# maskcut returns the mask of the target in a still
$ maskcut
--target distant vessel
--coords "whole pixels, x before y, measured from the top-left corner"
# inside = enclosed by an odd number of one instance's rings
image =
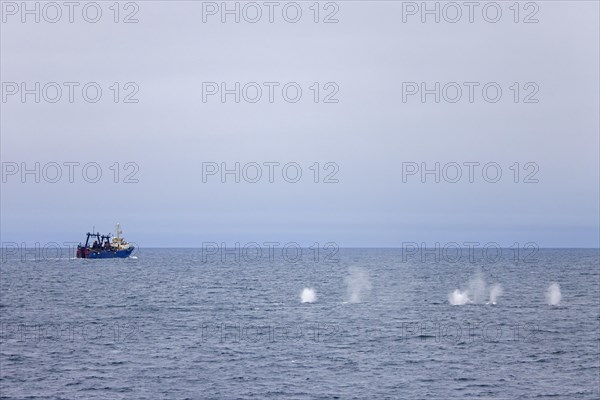
[[[109,258],[128,258],[136,247],[126,242],[122,236],[122,231],[119,224],[117,222],[115,236],[111,239],[111,235],[102,235],[99,233],[92,233],[88,232],[85,245],[79,244],[77,248],[76,258],[82,258],[100,259]],[[95,238],[95,239],[90,247],[90,238]]]

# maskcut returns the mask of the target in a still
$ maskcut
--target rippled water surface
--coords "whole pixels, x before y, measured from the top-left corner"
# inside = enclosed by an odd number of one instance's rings
[[[29,254],[25,260],[14,254],[3,260],[0,279],[1,340],[0,345],[0,397],[5,398],[177,399],[190,398],[405,398],[410,399],[497,398],[502,399],[531,398],[600,399],[600,280],[598,250],[542,250],[526,261],[506,250],[497,262],[441,259],[432,255],[423,262],[419,256],[403,260],[402,250],[342,249],[334,262],[306,248],[300,261],[265,255],[255,260],[226,253],[226,261],[212,255],[205,260],[200,249],[144,249],[132,260],[77,260],[63,254],[56,260]],[[495,305],[490,304],[489,294],[494,283],[503,286]],[[464,296],[466,305],[450,305],[449,294]],[[552,283],[559,283],[560,295],[546,292]]]

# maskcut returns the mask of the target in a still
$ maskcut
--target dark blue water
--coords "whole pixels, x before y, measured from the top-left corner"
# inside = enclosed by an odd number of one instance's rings
[[[255,260],[213,257],[204,260],[201,250],[141,250],[135,260],[75,260],[65,253],[56,260],[29,254],[25,260],[11,255],[1,264],[1,307],[0,381],[2,398],[90,399],[277,398],[395,398],[418,399],[491,398],[497,399],[538,398],[593,399],[600,398],[600,273],[598,250],[540,250],[532,259],[514,258],[508,249],[498,262],[461,260],[456,262],[438,257],[403,259],[401,250],[343,249],[328,261],[307,249],[300,260],[283,259],[280,254]],[[485,297],[476,304],[450,305],[448,295],[456,289],[466,290],[469,281],[476,277],[486,280]],[[545,293],[552,282],[560,284],[561,300],[557,305],[549,305]],[[501,283],[504,292],[495,305],[486,304],[491,285]],[[301,303],[300,293],[306,287],[315,289],[316,302]]]

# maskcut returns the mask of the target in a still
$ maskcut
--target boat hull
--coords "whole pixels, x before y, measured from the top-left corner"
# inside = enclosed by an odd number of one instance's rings
[[[126,258],[130,256],[134,249],[133,245],[127,249],[115,250],[108,250],[104,249],[100,250],[94,250],[83,248],[78,249],[76,254],[77,258],[101,259],[120,258]]]

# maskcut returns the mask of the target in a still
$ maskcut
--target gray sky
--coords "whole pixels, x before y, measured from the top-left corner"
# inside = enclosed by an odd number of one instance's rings
[[[221,14],[203,16],[203,2],[139,1],[126,9],[123,1],[116,24],[111,2],[98,2],[103,13],[98,23],[87,23],[82,16],[83,1],[74,11],[74,23],[68,22],[68,8],[63,6],[60,22],[49,23],[56,11],[40,5],[40,23],[2,2],[1,49],[1,153],[4,177],[1,190],[2,242],[80,241],[87,230],[113,231],[114,222],[121,222],[128,238],[142,246],[201,246],[203,242],[296,242],[304,244],[335,242],[342,246],[401,246],[403,242],[496,242],[503,246],[534,241],[540,246],[597,247],[599,239],[599,2],[589,1],[558,2],[540,1],[526,9],[522,1],[517,24],[511,2],[498,2],[503,13],[497,23],[486,22],[481,11],[488,2],[479,2],[470,24],[467,7],[457,24],[444,21],[455,16],[448,7],[437,24],[429,14],[424,24],[409,2],[338,1],[327,6],[322,2],[317,24],[311,2],[297,2],[303,13],[298,23],[287,23],[281,14],[285,1],[274,9],[274,23],[269,23],[267,6],[259,22],[220,21]],[[263,175],[257,184],[213,174],[203,181],[203,163],[263,164]],[[218,94],[203,99],[203,82],[225,82],[228,88],[256,81],[264,92],[256,104],[228,95],[224,104]],[[403,177],[403,163],[434,168],[436,161],[449,175],[454,162],[462,166],[463,176],[456,184],[429,174],[424,184],[419,173]],[[403,82],[425,83],[430,90],[440,81],[440,103],[430,93],[422,103],[420,93],[403,98]],[[82,178],[81,165],[97,162],[103,172],[99,182],[89,183]],[[281,165],[296,162],[303,174],[298,183],[288,183],[281,175]],[[290,81],[301,87],[303,96],[294,104],[283,99],[281,88]],[[501,167],[502,177],[494,184],[482,178],[481,167],[489,162]],[[84,100],[81,87],[95,81],[103,93],[96,104]],[[503,92],[496,103],[484,99],[481,87],[491,82]],[[125,163],[136,163],[138,183],[125,183]],[[32,173],[22,183],[21,162],[31,169],[40,162],[40,183]],[[23,81],[30,90],[40,81],[40,103],[31,94],[20,100]],[[278,162],[273,183],[268,182],[266,162]],[[56,183],[47,182],[55,175],[51,162],[62,165],[62,178]],[[463,91],[460,101],[451,103],[456,85],[443,86],[454,81]],[[472,184],[464,162],[478,162]],[[54,89],[49,81],[62,86],[62,97],[53,104]],[[67,162],[76,162],[74,181],[69,183]],[[278,82],[270,104],[266,82]],[[337,89],[337,103],[324,103],[324,97]],[[75,82],[73,103],[63,82]],[[471,104],[465,82],[474,82],[474,98]],[[136,103],[122,102],[137,86]],[[338,183],[321,182],[334,169]],[[323,23],[323,18],[333,12],[338,23]],[[119,182],[114,184],[114,163],[119,162]],[[314,182],[314,163],[319,162],[319,184]],[[138,23],[121,22],[132,11]],[[115,81],[119,90],[119,103],[114,103]],[[488,19],[494,18],[494,8],[487,5]],[[315,81],[319,89],[318,103],[314,103]],[[294,17],[294,6],[288,6],[288,16]],[[522,23],[529,16],[538,23]]]

